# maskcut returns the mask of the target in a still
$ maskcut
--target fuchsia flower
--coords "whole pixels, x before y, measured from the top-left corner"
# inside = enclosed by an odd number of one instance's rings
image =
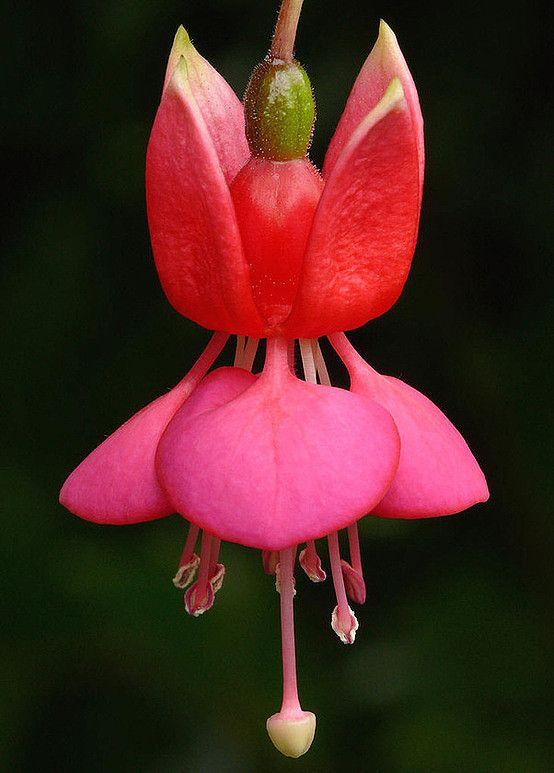
[[[377,373],[355,351],[344,334],[389,310],[403,289],[416,243],[423,179],[423,125],[415,85],[391,29],[382,21],[378,38],[355,83],[319,173],[306,157],[315,115],[310,83],[292,50],[301,2],[284,0],[269,57],[255,69],[242,105],[226,82],[194,48],[183,28],[179,28],[169,58],[163,92],[147,152],[147,205],[154,256],[165,293],[178,312],[216,333],[194,366],[177,386],[138,412],[87,457],[65,482],[59,500],[76,515],[96,523],[129,524],[180,513],[191,525],[174,583],[185,590],[186,610],[196,617],[211,607],[226,570],[218,558],[222,539],[261,550],[265,572],[275,574],[280,593],[284,689],[281,710],[267,721],[273,744],[290,757],[307,751],[315,733],[315,715],[300,708],[296,683],[293,607],[295,555],[300,544],[299,564],[315,583],[326,579],[314,540],[327,537],[336,602],[331,622],[341,641],[352,644],[359,624],[349,603],[362,604],[366,596],[356,524],[366,513],[389,518],[421,518],[457,513],[489,497],[485,478],[461,435],[431,401],[400,380]],[[317,338],[326,335],[350,375],[350,390],[332,387]],[[235,365],[209,371],[231,334],[237,336]],[[259,340],[267,339],[263,372],[251,372]],[[340,558],[339,530],[348,532],[350,561]],[[304,379],[295,370],[295,339],[299,339]],[[201,531],[199,555],[194,551]]]

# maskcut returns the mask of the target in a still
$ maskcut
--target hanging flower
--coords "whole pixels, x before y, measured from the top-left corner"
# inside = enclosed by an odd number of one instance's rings
[[[380,375],[357,354],[343,333],[385,313],[399,297],[408,273],[416,241],[423,183],[423,125],[415,86],[392,30],[382,21],[377,41],[356,81],[327,152],[321,175],[307,157],[316,112],[308,76],[292,54],[301,0],[284,0],[269,55],[253,72],[243,105],[179,27],[169,58],[162,97],[147,150],[147,206],[154,256],[165,294],[178,312],[215,332],[202,355],[178,385],[131,417],[80,464],[63,485],[60,500],[73,514],[98,523],[124,524],[152,520],[178,511],[191,524],[173,584],[185,590],[185,609],[195,617],[212,607],[226,570],[218,558],[222,539],[261,550],[265,572],[274,574],[280,595],[284,689],[281,710],[267,721],[268,732],[276,747],[291,757],[308,750],[315,732],[315,715],[302,710],[297,694],[293,610],[295,559],[300,544],[299,564],[314,583],[327,579],[314,541],[326,536],[336,600],[330,623],[342,642],[353,643],[359,624],[349,603],[362,604],[366,595],[356,521],[368,513],[389,518],[422,518],[456,513],[489,498],[485,478],[461,435],[430,400],[398,379]],[[326,335],[350,375],[350,390],[332,387],[318,339]],[[211,369],[231,334],[237,336],[234,366]],[[265,363],[260,374],[251,372],[260,339],[266,339]],[[340,557],[339,530],[347,530],[349,560]],[[304,379],[295,371],[295,340],[299,341]]]

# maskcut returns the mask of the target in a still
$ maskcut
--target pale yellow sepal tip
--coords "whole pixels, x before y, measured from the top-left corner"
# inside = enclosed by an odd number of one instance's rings
[[[378,40],[380,37],[383,41],[395,44],[397,45],[397,39],[395,34],[389,25],[382,19],[380,19],[379,27]]]
[[[174,39],[172,49],[172,53],[175,52],[175,54],[181,54],[189,47],[193,47],[190,37],[183,25],[180,25],[177,29]]]
[[[267,721],[266,725],[269,736],[275,747],[285,756],[297,759],[308,751],[314,739],[316,727],[316,716],[311,712],[303,712],[298,717],[285,718],[279,713],[272,715]]]
[[[198,52],[192,43],[188,34],[184,27],[181,24],[177,29],[169,56],[165,74],[163,90],[167,88],[175,72],[178,71],[182,77],[187,78],[187,64],[194,66],[201,58]]]

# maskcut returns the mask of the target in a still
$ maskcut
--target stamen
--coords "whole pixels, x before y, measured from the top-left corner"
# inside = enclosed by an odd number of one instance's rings
[[[294,374],[295,372],[295,340],[293,339],[288,342],[288,350],[287,348],[289,370]]]
[[[363,574],[359,543],[357,522],[348,527],[348,532],[350,559],[350,564],[341,558],[341,563],[343,579],[347,595],[354,603],[361,604],[365,603],[366,595],[366,589]],[[330,378],[319,343],[317,339],[313,339],[312,344],[313,354],[320,383],[326,385],[330,385]]]
[[[236,340],[236,346],[234,362],[234,367],[240,367],[244,355],[244,351],[246,339],[244,335],[237,335]]]
[[[359,626],[358,622],[354,613],[348,604],[341,563],[338,536],[338,532],[332,532],[328,537],[329,552],[333,581],[337,600],[337,604],[334,609],[332,614],[331,623],[333,629],[343,643],[348,644],[354,643],[356,632]]]
[[[202,534],[200,565],[198,572],[198,578],[185,593],[185,606],[188,613],[195,617],[199,616],[209,609],[213,605],[214,599],[214,592],[210,580],[211,552],[212,536],[205,531]]]
[[[257,351],[259,343],[259,338],[249,337],[245,346],[242,366],[245,370],[252,371],[254,361]]]
[[[209,579],[214,595],[219,591],[222,586],[225,574],[225,568],[224,564],[218,562],[221,543],[220,539],[214,536],[212,540],[210,562],[210,572]]]
[[[366,597],[366,589],[364,580],[361,574],[354,569],[346,560],[341,559],[341,565],[344,583],[347,595],[355,604],[361,604],[365,603]]]
[[[357,521],[356,523],[350,525],[347,530],[349,543],[350,562],[354,570],[358,572],[361,576],[363,574],[359,541]]]
[[[326,578],[326,574],[322,567],[321,561],[316,549],[315,541],[311,540],[306,544],[306,548],[301,551],[299,555],[299,563],[306,574],[312,582],[323,582]]]
[[[280,752],[289,757],[299,757],[309,749],[315,734],[316,719],[313,713],[303,711],[300,705],[297,688],[294,628],[294,587],[293,570],[295,547],[280,552],[280,560],[281,590],[280,599],[283,677],[283,697],[280,711],[267,720],[267,731],[273,743]]]
[[[262,550],[262,560],[264,571],[267,575],[275,575],[277,566],[279,561],[279,555],[278,551]]]
[[[366,597],[366,588],[363,576],[359,543],[357,523],[348,526],[348,532],[350,559],[350,563],[341,558],[342,571],[347,595],[354,603],[359,604],[365,603]]]
[[[211,543],[211,562],[212,566],[217,562],[219,555],[220,550],[221,542],[220,538],[213,536]]]
[[[185,589],[193,581],[196,570],[200,561],[200,557],[194,553],[194,551],[199,531],[199,527],[191,523],[189,530],[179,563],[178,569],[173,581],[174,586],[180,589]]]
[[[278,561],[275,566],[275,588],[278,593],[281,593],[280,570],[280,562]],[[296,596],[296,589],[295,585],[296,583],[294,575],[293,576],[293,596]]]
[[[352,566],[340,557],[337,533],[328,536],[333,578],[338,603],[332,615],[332,627],[344,643],[353,643],[358,625],[357,620],[347,601],[347,596],[357,603],[365,603],[366,591],[362,573],[357,527],[355,523],[348,531]],[[330,378],[319,343],[317,339],[299,339],[306,382],[317,383],[317,376],[322,385],[330,386]],[[300,555],[299,562],[311,579],[318,574],[317,570],[307,564],[313,563],[313,558],[307,547]],[[325,575],[319,563],[319,570]]]
[[[326,364],[319,343],[318,339],[312,339],[312,348],[315,364],[321,385],[331,385],[330,379]]]
[[[310,383],[317,383],[316,367],[315,365],[311,339],[299,339],[300,349],[302,360],[305,380]]]

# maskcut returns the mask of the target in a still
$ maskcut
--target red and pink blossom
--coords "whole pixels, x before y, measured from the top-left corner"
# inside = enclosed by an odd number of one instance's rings
[[[264,571],[274,575],[280,596],[284,687],[281,710],[268,720],[268,733],[281,752],[296,757],[308,750],[315,732],[315,715],[300,708],[296,678],[293,605],[296,561],[313,582],[324,582],[327,576],[315,541],[326,539],[336,602],[329,621],[341,642],[353,644],[359,624],[351,605],[362,605],[367,598],[356,522],[367,515],[394,518],[426,518],[457,513],[489,498],[486,481],[466,442],[437,406],[415,389],[396,378],[379,374],[354,350],[345,333],[385,313],[399,298],[408,275],[417,238],[424,171],[423,123],[416,88],[392,30],[382,21],[378,38],[355,83],[319,172],[307,157],[315,111],[307,74],[292,55],[301,2],[284,0],[270,54],[254,72],[243,104],[218,72],[194,49],[185,31],[179,28],[169,58],[163,91],[147,151],[146,176],[148,218],[155,262],[166,297],[179,313],[215,333],[193,367],[175,387],[138,412],[94,450],[65,481],[59,501],[79,517],[101,524],[130,524],[178,513],[191,524],[173,582],[185,592],[185,610],[195,618],[212,607],[226,571],[220,560],[221,542],[230,541],[261,551]],[[332,386],[319,339],[326,337],[348,372],[350,389]],[[234,363],[213,368],[231,336],[236,338]],[[340,530],[348,540],[348,557],[341,555]],[[256,352],[265,349],[262,369],[254,367]]]

